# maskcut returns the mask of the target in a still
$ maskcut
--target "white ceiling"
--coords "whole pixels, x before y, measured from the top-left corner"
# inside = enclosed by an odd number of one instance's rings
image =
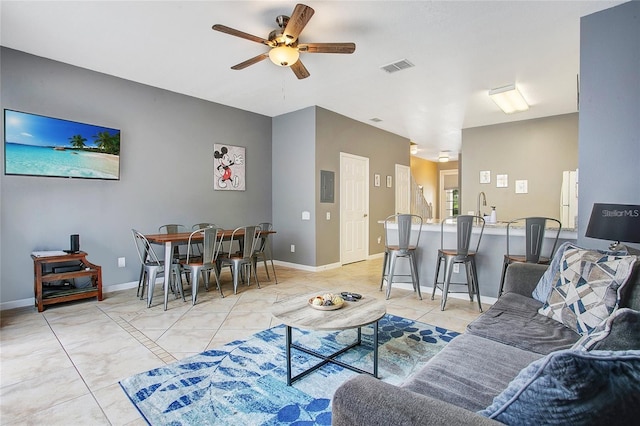
[[[269,116],[274,116],[316,105],[413,140],[420,146],[419,157],[435,160],[439,151],[449,150],[454,156],[461,148],[461,129],[499,123],[576,112],[580,17],[623,2],[612,1],[305,1],[316,11],[300,37],[300,42],[355,42],[357,47],[353,55],[302,53],[301,58],[312,76],[299,81],[290,70],[277,67],[267,60],[237,72],[229,67],[268,50],[266,46],[211,30],[213,24],[222,24],[265,38],[276,27],[275,17],[281,14],[290,15],[296,1],[2,1],[0,43],[4,46],[123,78]],[[525,113],[504,115],[487,96],[487,90],[516,82],[532,108]],[[379,67],[406,58],[416,66],[390,75]],[[383,120],[377,124],[369,120],[373,117]]]

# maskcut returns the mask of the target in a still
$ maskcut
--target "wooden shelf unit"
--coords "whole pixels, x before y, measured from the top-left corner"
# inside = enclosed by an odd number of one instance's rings
[[[35,305],[40,313],[44,310],[44,306],[53,304],[95,297],[99,301],[103,300],[102,289],[101,267],[86,260],[87,252],[79,252],[56,256],[37,256],[31,255],[34,262],[34,287]],[[58,288],[43,289],[43,283],[68,280],[90,276],[92,283],[91,287],[81,288],[77,288],[62,286]],[[55,273],[56,272],[45,272],[47,264],[62,264],[76,261],[82,269],[75,271]]]

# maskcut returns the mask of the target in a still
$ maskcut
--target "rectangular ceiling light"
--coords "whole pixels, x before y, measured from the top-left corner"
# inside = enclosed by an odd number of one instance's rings
[[[489,95],[492,99],[504,113],[508,114],[525,111],[529,109],[529,106],[519,91],[514,84],[490,90]]]

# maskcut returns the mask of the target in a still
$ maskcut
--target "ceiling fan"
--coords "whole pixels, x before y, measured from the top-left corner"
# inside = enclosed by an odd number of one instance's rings
[[[278,66],[290,67],[298,79],[308,78],[310,74],[299,58],[300,52],[311,53],[333,53],[350,54],[355,51],[355,43],[298,43],[298,37],[314,13],[314,9],[303,4],[296,4],[291,17],[280,15],[275,19],[279,27],[271,32],[267,40],[220,24],[212,25],[214,30],[262,44],[271,47],[268,53],[261,54],[231,67],[231,69],[240,70],[268,58]]]

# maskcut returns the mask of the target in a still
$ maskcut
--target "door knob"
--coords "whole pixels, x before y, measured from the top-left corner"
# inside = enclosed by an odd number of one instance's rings
[[[368,213],[367,215],[365,212],[364,217],[368,217]]]

